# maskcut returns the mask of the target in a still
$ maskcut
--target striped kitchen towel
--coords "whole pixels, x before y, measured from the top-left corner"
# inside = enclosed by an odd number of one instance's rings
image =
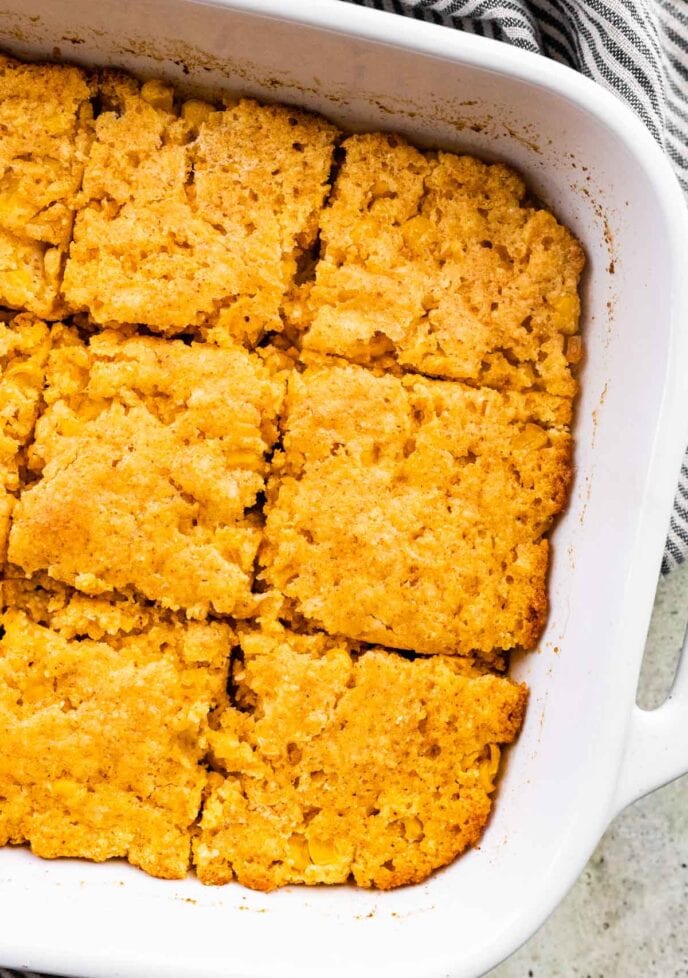
[[[668,154],[684,189],[688,194],[688,0],[347,0],[359,4],[496,39],[551,58],[576,69],[615,92],[633,108]],[[688,558],[688,451],[682,466],[662,564],[664,574]]]

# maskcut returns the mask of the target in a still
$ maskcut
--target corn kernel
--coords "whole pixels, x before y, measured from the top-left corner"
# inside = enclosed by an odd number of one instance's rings
[[[384,180],[376,180],[371,189],[372,198],[378,198],[387,196],[392,192],[390,187]]]
[[[68,805],[78,802],[85,792],[84,787],[67,778],[59,778],[49,783],[49,790],[51,794],[62,802]]]
[[[423,834],[423,823],[417,816],[410,816],[402,819],[402,822],[404,834],[406,839],[411,842],[415,842],[422,838]]]
[[[514,447],[531,450],[535,450],[548,444],[549,438],[547,431],[538,425],[529,423],[524,426],[523,431],[518,434],[514,440]]]
[[[262,458],[254,452],[244,452],[238,451],[236,452],[228,452],[226,456],[226,466],[236,468],[244,468],[258,472],[262,472],[266,469],[266,464]]]
[[[26,203],[16,192],[16,181],[12,181],[12,185],[4,187],[4,191],[0,196],[0,218],[6,223],[12,223],[22,217],[26,212]]]
[[[582,357],[582,340],[579,335],[569,336],[566,343],[566,358],[569,363],[574,364],[579,363]]]
[[[479,767],[478,776],[481,788],[488,794],[492,793],[494,790],[494,786],[493,777],[490,772],[487,765],[485,763]]]
[[[289,839],[288,844],[288,849],[291,860],[294,867],[297,871],[302,872],[307,868],[311,861],[309,851],[309,846],[304,836],[300,834],[292,834]]]
[[[339,858],[336,846],[333,841],[321,839],[316,837],[308,839],[308,849],[311,861],[318,865],[326,865],[337,862]]]
[[[571,334],[577,331],[580,312],[580,303],[577,295],[573,294],[567,294],[555,298],[551,303],[553,310],[553,322],[555,326],[559,331],[567,334]]]
[[[402,236],[407,247],[414,253],[421,253],[427,250],[433,243],[435,239],[435,228],[432,222],[427,218],[422,215],[417,215],[405,223],[402,230]]]
[[[145,82],[142,86],[140,94],[143,99],[153,107],[159,110],[167,112],[172,112],[174,99],[174,91],[171,85],[166,84],[156,79],[152,79]]]
[[[215,110],[213,106],[206,102],[196,99],[192,99],[183,103],[181,111],[182,117],[191,127],[198,128],[204,123]]]
[[[59,248],[49,248],[45,253],[43,257],[43,261],[45,273],[48,278],[54,280],[58,278],[60,273],[62,256]]]

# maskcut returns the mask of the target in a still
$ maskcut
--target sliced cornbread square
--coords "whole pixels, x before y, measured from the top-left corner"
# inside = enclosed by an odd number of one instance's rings
[[[376,375],[366,368],[326,359],[290,376],[283,420],[283,452],[276,453],[268,494],[265,542],[261,557],[264,579],[286,597],[297,613],[332,634],[424,653],[486,653],[535,645],[546,618],[548,545],[543,536],[566,501],[570,472],[570,400],[541,393],[502,392],[413,376]]]
[[[244,661],[235,661],[232,682],[239,709],[230,705],[210,734],[211,760],[215,768],[193,852],[198,877],[205,883],[224,883],[234,878],[260,891],[291,883],[342,883],[352,877],[361,886],[387,888],[420,881],[479,840],[489,814],[502,744],[511,742],[520,730],[527,697],[526,687],[484,671],[468,661],[441,656],[411,660],[376,648],[358,653],[343,641],[321,635],[301,635],[273,626],[240,637]]]
[[[319,211],[326,191],[336,130],[324,121],[294,110],[243,100],[220,111],[193,99],[177,108],[172,88],[154,80],[141,85],[127,76],[105,74],[99,88],[105,110],[96,119],[96,135],[85,170],[82,206],[78,214],[63,286],[72,310],[85,311],[98,324],[135,323],[165,334],[214,329],[214,339],[255,343],[266,330],[281,330],[280,309],[296,272],[298,257],[312,245],[317,233]]]
[[[28,314],[21,314],[6,323],[0,321],[0,563],[4,561],[11,513],[20,484],[25,457],[25,448],[32,435],[39,407],[50,343],[49,331],[45,324]]]
[[[346,156],[335,182],[329,206],[321,214],[321,254],[314,281],[291,308],[292,324],[302,330],[304,349],[337,354],[360,363],[393,362],[429,375],[521,390],[540,390],[559,395],[573,395],[577,386],[571,368],[580,358],[578,282],[585,258],[577,241],[550,213],[527,202],[522,181],[510,168],[448,153],[424,154],[394,135],[376,134],[350,137],[343,145]]]
[[[189,864],[191,835],[208,772],[200,763],[206,749],[208,711],[224,703],[232,630],[226,623],[187,622],[127,599],[89,598],[59,586],[45,591],[28,581],[4,581],[5,608],[0,641],[0,845],[27,843],[43,858],[82,857],[98,861],[121,856],[157,877],[184,878]]]
[[[9,547],[10,560],[29,574],[42,571],[91,595],[110,590],[142,595],[171,609],[184,609],[190,617],[204,617],[210,612],[245,616],[253,610],[253,565],[260,537],[260,521],[253,509],[264,486],[267,453],[277,435],[276,422],[284,385],[258,355],[239,347],[224,349],[208,344],[105,332],[84,343],[73,329],[55,325],[46,381],[45,407],[27,458],[30,478],[15,509]]]
[[[63,264],[70,238],[76,202],[92,128],[92,113],[89,82],[84,72],[75,67],[44,64],[23,64],[0,54],[0,305],[27,310],[45,318],[56,318],[63,312],[60,293]]]

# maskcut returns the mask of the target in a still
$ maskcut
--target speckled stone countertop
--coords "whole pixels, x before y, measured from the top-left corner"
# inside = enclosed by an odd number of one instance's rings
[[[509,960],[488,974],[492,978],[688,978],[688,775],[631,806],[612,823],[575,887],[538,933]],[[662,701],[671,683],[688,616],[688,566],[684,566],[660,581],[640,681],[638,704],[650,709]]]

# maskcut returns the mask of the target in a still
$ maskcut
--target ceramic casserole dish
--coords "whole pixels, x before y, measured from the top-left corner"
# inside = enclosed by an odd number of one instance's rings
[[[679,465],[688,437],[688,226],[682,194],[661,151],[632,112],[611,95],[564,67],[495,42],[332,0],[144,0],[4,0],[0,6],[0,48],[24,56],[118,65],[144,76],[162,77],[203,94],[224,88],[321,111],[348,130],[399,130],[415,141],[508,162],[522,172],[533,190],[582,241],[589,258],[584,290],[586,356],[576,420],[576,472],[571,504],[554,532],[550,619],[538,653],[518,658],[512,672],[532,688],[524,732],[508,758],[494,814],[480,847],[419,886],[384,893],[338,888],[290,888],[265,896],[235,885],[207,889],[195,881],[157,881],[121,863],[43,862],[21,848],[0,850],[0,965],[87,978],[312,978],[316,977],[476,978],[514,950],[543,922],[575,879],[612,818],[631,800],[688,770],[688,669],[684,663],[668,702],[649,714],[635,707],[635,690]]]

